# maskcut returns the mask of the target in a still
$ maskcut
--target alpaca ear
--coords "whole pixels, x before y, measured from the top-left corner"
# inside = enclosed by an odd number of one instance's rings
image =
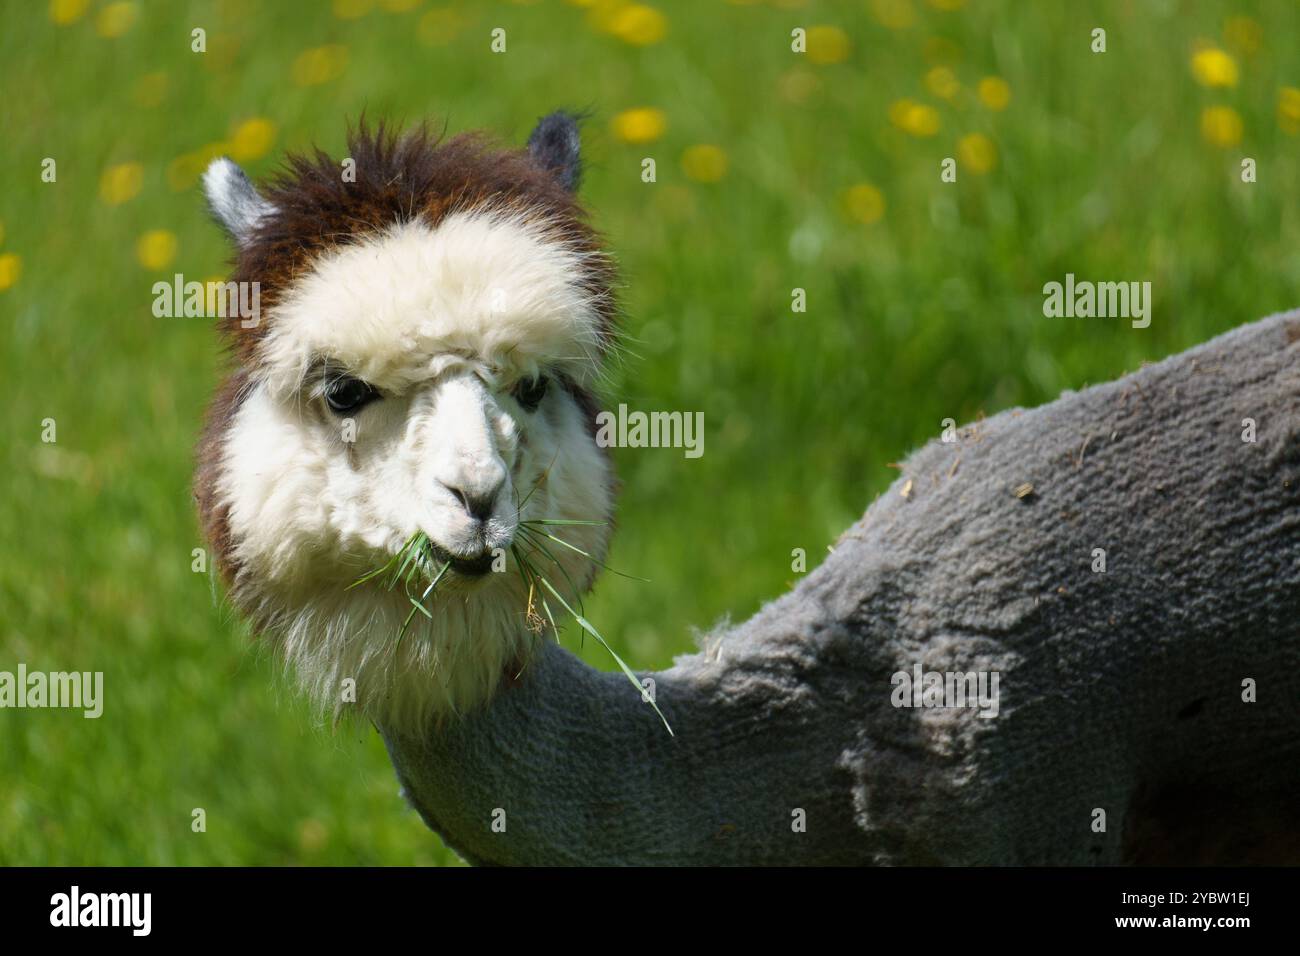
[[[242,169],[230,159],[221,157],[212,161],[203,175],[203,187],[212,214],[239,246],[246,245],[255,229],[263,219],[274,212],[274,207],[261,197]]]
[[[556,176],[567,191],[574,192],[578,187],[581,174],[580,141],[577,117],[560,110],[540,119],[529,139],[527,145],[530,156],[537,165]]]

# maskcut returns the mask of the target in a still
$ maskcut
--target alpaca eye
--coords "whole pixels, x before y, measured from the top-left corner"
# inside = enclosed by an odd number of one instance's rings
[[[516,400],[525,408],[531,411],[536,409],[546,394],[548,386],[548,379],[542,375],[535,379],[529,380],[521,380],[515,387],[512,393]]]
[[[327,404],[335,413],[345,413],[355,411],[376,398],[378,394],[372,386],[359,379],[345,376],[332,380],[326,388],[325,396]]]

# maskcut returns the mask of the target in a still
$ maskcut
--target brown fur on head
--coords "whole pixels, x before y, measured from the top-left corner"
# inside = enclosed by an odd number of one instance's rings
[[[348,157],[354,165],[355,181],[345,181],[343,163],[321,151],[286,158],[285,169],[260,190],[266,204],[275,211],[238,237],[235,280],[260,281],[262,306],[273,306],[278,297],[313,260],[338,244],[354,243],[397,222],[418,219],[434,227],[451,213],[490,206],[510,209],[546,223],[549,231],[575,249],[597,254],[600,246],[573,194],[564,186],[564,174],[544,164],[554,160],[526,150],[499,149],[481,132],[464,133],[441,143],[425,126],[402,135],[380,123],[373,131],[364,122],[348,136]],[[613,333],[612,274],[605,259],[595,256],[579,279],[600,311],[602,336],[608,341]],[[237,319],[227,326],[243,362],[256,361],[256,345],[266,326],[242,329]]]

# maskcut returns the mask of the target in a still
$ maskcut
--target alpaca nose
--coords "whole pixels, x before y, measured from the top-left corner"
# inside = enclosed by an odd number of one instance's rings
[[[441,482],[442,486],[460,501],[466,512],[473,518],[479,521],[485,521],[491,516],[497,499],[504,483],[504,479],[494,481],[490,488],[482,488],[460,487]]]

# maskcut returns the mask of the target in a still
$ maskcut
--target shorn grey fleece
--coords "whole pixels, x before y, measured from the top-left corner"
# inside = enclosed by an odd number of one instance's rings
[[[384,735],[407,796],[430,827],[471,862],[509,864],[1071,864],[1135,862],[1240,862],[1298,854],[1296,808],[1300,780],[1300,311],[1264,319],[1136,373],[1029,410],[1011,409],[926,446],[907,459],[899,478],[802,583],[743,624],[712,634],[699,652],[650,677],[674,738],[621,675],[595,672],[553,643],[486,710],[418,739]],[[984,718],[972,707],[899,707],[892,679],[919,666],[926,671],[999,674],[998,715]]]

